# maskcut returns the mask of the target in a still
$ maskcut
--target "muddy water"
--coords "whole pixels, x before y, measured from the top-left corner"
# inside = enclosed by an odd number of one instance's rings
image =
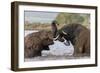
[[[56,41],[54,41],[54,44],[49,46],[50,50],[49,51],[45,50],[42,51],[42,56],[35,57],[30,59],[30,58],[25,59],[25,61],[36,61],[49,60],[58,60],[71,59],[77,59],[90,58],[88,56],[80,57],[73,57],[74,49],[73,45],[72,45],[70,41],[70,45],[65,45],[64,42]],[[25,30],[25,36],[32,33],[37,32],[39,32],[37,30],[31,31],[33,30],[29,31],[31,30],[27,30],[26,32]]]

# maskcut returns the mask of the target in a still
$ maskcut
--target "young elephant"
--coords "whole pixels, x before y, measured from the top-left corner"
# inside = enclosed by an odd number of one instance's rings
[[[70,25],[66,25],[61,28],[57,33],[57,35],[55,39],[57,40],[64,41],[64,39],[63,39],[64,37],[67,41],[71,41],[71,42],[74,46],[74,55],[79,54],[86,54],[90,55],[90,30],[80,24],[68,24]]]
[[[54,43],[53,40],[53,36],[51,32],[47,31],[41,31],[33,33],[32,33],[28,35],[24,38],[25,42],[24,43],[25,47],[24,45],[24,56],[25,58],[29,58],[37,56],[41,56],[41,51],[44,50],[49,50],[48,44],[49,45],[50,45]]]

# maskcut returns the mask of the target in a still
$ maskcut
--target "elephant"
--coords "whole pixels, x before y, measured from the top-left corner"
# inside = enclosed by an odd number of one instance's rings
[[[26,58],[30,58],[38,56],[41,56],[41,51],[44,50],[49,50],[49,47],[47,46],[54,44],[53,39],[53,35],[51,31],[49,31],[41,30],[41,31],[29,34],[25,37],[24,38],[25,42],[24,40],[24,57]]]
[[[72,24],[68,24],[63,26],[61,29],[57,30],[56,35],[56,36],[55,40],[59,40],[59,41],[63,42],[65,38],[67,41],[71,41],[71,42],[74,46],[74,55],[79,55],[77,54],[82,55],[80,54],[85,55],[89,55],[90,57],[90,30],[84,26],[80,24],[74,23]]]

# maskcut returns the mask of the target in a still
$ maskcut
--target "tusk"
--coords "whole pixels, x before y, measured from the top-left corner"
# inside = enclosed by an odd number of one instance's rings
[[[63,41],[67,40],[63,37],[61,38],[65,40]]]
[[[55,38],[53,39],[55,40],[61,35],[59,35]]]
[[[66,35],[67,35],[67,33],[63,31],[61,32]]]
[[[61,38],[64,39],[64,42],[68,41],[63,37]]]

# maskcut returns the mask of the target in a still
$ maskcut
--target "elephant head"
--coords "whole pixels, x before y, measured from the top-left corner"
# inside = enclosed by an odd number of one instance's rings
[[[42,31],[41,38],[40,36],[42,43],[43,44],[41,45],[46,46],[54,44],[53,39],[53,35],[51,31]]]

